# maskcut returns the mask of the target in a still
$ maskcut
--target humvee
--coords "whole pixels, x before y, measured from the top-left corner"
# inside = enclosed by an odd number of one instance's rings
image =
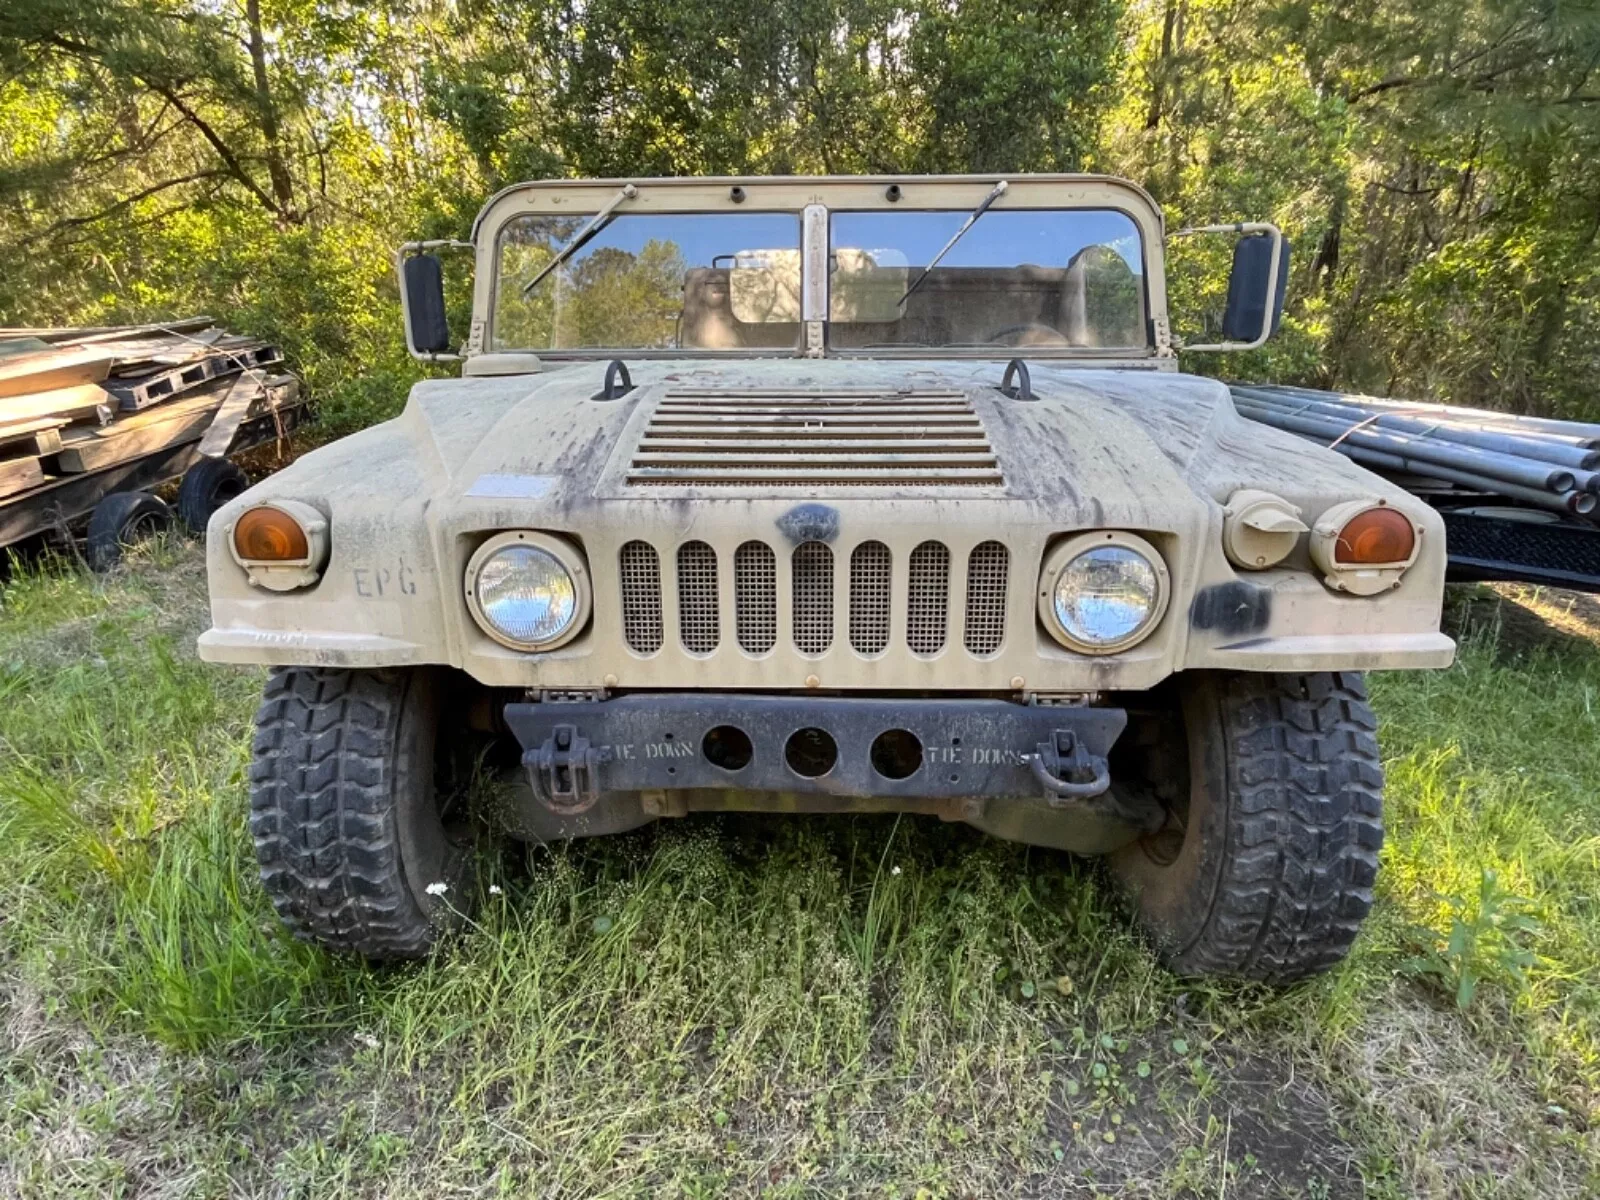
[[[1180,372],[1164,277],[1164,217],[1149,195],[1131,183],[1077,174],[992,177],[634,179],[524,183],[491,198],[466,242],[412,242],[396,255],[408,347],[425,362],[459,362],[460,376],[417,383],[399,417],[315,450],[218,510],[207,531],[213,627],[199,639],[205,660],[270,665],[254,736],[251,826],[265,889],[296,935],[373,959],[421,956],[470,905],[482,822],[461,812],[461,762],[502,780],[491,813],[498,834],[536,842],[604,835],[703,810],[921,813],[1038,846],[1103,856],[1161,957],[1177,972],[1291,981],[1339,961],[1369,910],[1382,835],[1382,770],[1362,670],[1447,666],[1455,648],[1439,627],[1446,555],[1440,520],[1428,506],[1335,452],[1239,417],[1223,384]],[[1250,349],[1274,332],[1282,311],[1289,246],[1272,225],[1251,223],[1177,231],[1233,239],[1219,335],[1187,350]],[[472,255],[471,325],[451,335],[443,256]]]

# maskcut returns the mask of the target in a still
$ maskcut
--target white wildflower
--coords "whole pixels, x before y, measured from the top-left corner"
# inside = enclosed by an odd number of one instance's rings
[[[891,875],[898,876],[903,872],[899,865],[894,865],[891,870]]]
[[[448,885],[442,881],[437,881],[427,885],[425,889],[426,894],[430,896],[443,896],[448,890]]]
[[[498,885],[490,884],[487,892],[492,896],[498,896],[503,894],[502,890]]]
[[[379,1048],[381,1044],[378,1038],[370,1033],[362,1032],[355,1035],[355,1041],[366,1048],[375,1050]]]

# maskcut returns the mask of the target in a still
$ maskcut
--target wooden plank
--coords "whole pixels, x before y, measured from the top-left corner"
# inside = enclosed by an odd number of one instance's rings
[[[42,487],[0,502],[0,548],[45,530],[63,530],[84,520],[99,500],[112,491],[152,488],[181,475],[197,458],[193,443],[186,443],[97,472],[47,478]],[[246,422],[236,437],[235,452],[273,441],[282,430],[295,428],[304,415],[304,407],[294,403]]]
[[[211,316],[195,316],[170,322],[139,325],[88,327],[0,327],[0,339],[30,337],[58,344],[87,344],[99,341],[162,332],[184,333],[208,328],[216,323]]]
[[[43,418],[59,418],[65,421],[92,420],[102,424],[109,420],[112,412],[112,397],[97,384],[90,383],[22,396],[0,397],[0,430],[37,421]]]
[[[0,360],[0,397],[22,396],[89,383],[96,383],[105,378],[114,362],[112,356],[97,348],[72,349],[68,348],[41,353],[18,355]]]
[[[197,450],[204,457],[220,457],[225,455],[239,426],[245,418],[253,403],[250,397],[251,391],[265,394],[264,371],[252,370],[239,376],[223,403],[218,409]]]
[[[101,469],[181,443],[198,439],[209,425],[213,414],[208,408],[123,433],[119,436],[102,438],[94,436],[64,440],[62,450],[55,456],[55,465],[61,474],[74,474]]]
[[[30,489],[43,483],[46,477],[38,457],[30,457],[0,461],[0,497],[7,497]]]
[[[0,458],[36,456],[54,454],[61,449],[60,428],[67,423],[64,419],[51,417],[0,428]]]
[[[281,384],[264,388],[258,384],[241,385],[251,378],[247,376],[207,389],[204,393],[150,408],[139,414],[124,417],[101,429],[69,432],[55,461],[58,472],[70,474],[99,470],[127,460],[208,436],[233,403],[236,411],[228,430],[228,442],[240,423],[276,406],[291,402],[297,391]]]

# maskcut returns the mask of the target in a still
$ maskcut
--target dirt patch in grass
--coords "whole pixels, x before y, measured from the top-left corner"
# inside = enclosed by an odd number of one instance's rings
[[[1588,652],[1600,646],[1600,597],[1588,593],[1518,584],[1483,584],[1452,587],[1447,594],[1446,630],[1459,639],[1480,639],[1492,644],[1501,661],[1536,651]]]

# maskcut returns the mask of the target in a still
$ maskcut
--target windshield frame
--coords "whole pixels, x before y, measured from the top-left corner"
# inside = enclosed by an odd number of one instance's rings
[[[1136,185],[1110,177],[1081,175],[782,177],[554,181],[513,185],[490,199],[475,221],[472,234],[477,251],[473,322],[466,349],[469,357],[484,354],[530,354],[551,362],[608,359],[773,359],[828,357],[851,359],[942,359],[1001,361],[1017,357],[1149,365],[1149,360],[1173,356],[1168,328],[1162,258],[1164,221],[1154,201]],[[639,190],[623,211],[659,215],[780,211],[801,218],[803,287],[820,297],[821,313],[826,316],[828,280],[815,263],[826,263],[832,212],[972,210],[1004,179],[1009,185],[991,211],[1022,209],[1114,211],[1130,219],[1139,237],[1148,335],[1144,346],[1135,348],[1000,346],[839,348],[828,344],[825,321],[820,345],[803,334],[797,346],[726,349],[605,347],[557,350],[495,346],[493,326],[501,234],[509,222],[523,215],[592,216],[630,182]]]

